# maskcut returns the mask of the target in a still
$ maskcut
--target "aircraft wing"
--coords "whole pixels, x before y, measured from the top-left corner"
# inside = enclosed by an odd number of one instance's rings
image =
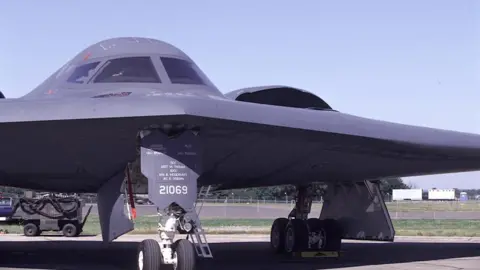
[[[244,186],[272,185],[286,183],[299,176],[299,181],[317,181],[323,178],[351,181],[377,177],[417,175],[476,170],[480,167],[480,135],[404,125],[369,119],[333,111],[322,111],[283,107],[188,95],[161,95],[154,96],[123,98],[41,100],[29,101],[13,100],[0,103],[0,139],[2,152],[0,169],[14,178],[39,177],[59,179],[75,176],[85,178],[85,182],[102,179],[121,169],[122,165],[134,158],[134,141],[138,130],[157,124],[176,122],[200,127],[204,136],[206,174],[205,183],[226,183],[231,186],[238,184]],[[20,156],[16,153],[27,150],[30,154]],[[19,164],[34,164],[27,169]],[[11,156],[19,156],[13,161]]]
[[[203,151],[202,162],[203,172],[198,181],[200,185],[219,184],[243,187],[333,181],[360,181],[391,176],[407,176],[480,170],[480,136],[472,134],[404,125],[359,117],[335,111],[324,101],[312,94],[282,86],[270,91],[264,91],[259,87],[222,94],[187,54],[172,45],[158,40],[126,37],[104,40],[85,49],[25,96],[17,99],[0,99],[0,185],[5,185],[65,192],[96,192],[105,180],[123,171],[127,162],[138,161],[138,135],[140,130],[154,128],[194,128],[200,130]]]

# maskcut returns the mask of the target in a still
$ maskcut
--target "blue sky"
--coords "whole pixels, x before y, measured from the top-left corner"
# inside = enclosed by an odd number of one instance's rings
[[[480,2],[432,0],[372,1],[255,1],[142,1],[137,4],[132,1],[25,1],[0,1],[0,87],[8,97],[18,97],[28,92],[77,53],[91,44],[107,38],[119,36],[143,36],[164,40],[177,46],[191,56],[217,86],[224,92],[248,86],[282,84],[303,88],[316,93],[338,110],[362,116],[402,123],[480,133],[480,76]],[[448,175],[406,178],[421,188],[437,187],[480,188],[480,172]]]

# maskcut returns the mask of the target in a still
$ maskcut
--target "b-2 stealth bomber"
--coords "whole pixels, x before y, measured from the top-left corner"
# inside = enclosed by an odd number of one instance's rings
[[[190,57],[179,49],[165,42],[148,38],[125,37],[104,40],[85,49],[25,96],[14,99],[1,99],[0,108],[1,144],[0,185],[57,192],[97,193],[103,241],[111,241],[133,229],[133,223],[124,213],[124,188],[128,184],[130,192],[148,194],[150,201],[158,207],[160,216],[159,240],[145,240],[138,246],[139,269],[156,270],[163,264],[173,264],[177,269],[194,270],[196,257],[211,258],[212,254],[205,239],[194,207],[199,190],[214,185],[221,189],[243,188],[290,184],[297,187],[296,204],[289,216],[275,219],[271,232],[271,247],[276,254],[312,250],[339,251],[342,239],[358,239],[392,241],[395,233],[378,186],[378,180],[384,178],[473,171],[480,169],[480,135],[399,124],[364,118],[337,111],[321,98],[307,91],[293,87],[278,85],[247,88],[222,94]],[[319,182],[328,185],[320,218],[308,218],[312,199],[312,183]],[[173,242],[174,235],[179,232],[191,235],[191,242],[185,239]]]

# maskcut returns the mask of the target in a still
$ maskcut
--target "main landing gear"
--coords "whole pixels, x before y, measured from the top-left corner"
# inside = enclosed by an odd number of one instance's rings
[[[343,233],[340,224],[335,220],[331,219],[321,220],[317,218],[307,218],[311,210],[312,198],[312,187],[301,186],[297,188],[297,195],[294,209],[290,213],[288,218],[279,218],[274,221],[271,228],[270,245],[274,253],[279,254],[288,254],[312,251],[329,251],[338,252],[341,248],[341,241]]]

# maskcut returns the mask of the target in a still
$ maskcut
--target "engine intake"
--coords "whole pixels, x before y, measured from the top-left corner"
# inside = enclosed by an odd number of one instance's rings
[[[333,110],[329,104],[319,97],[307,91],[296,88],[285,86],[258,86],[260,87],[245,88],[230,92],[226,94],[228,98],[239,101],[246,102],[287,107],[323,110]]]

